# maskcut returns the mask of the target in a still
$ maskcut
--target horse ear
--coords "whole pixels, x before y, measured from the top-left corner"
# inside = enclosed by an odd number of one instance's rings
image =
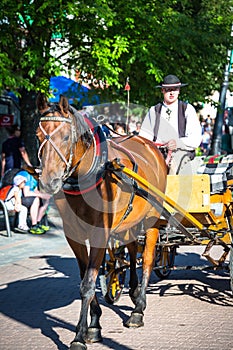
[[[48,106],[48,100],[46,95],[40,92],[39,92],[36,99],[36,105],[38,110],[40,111],[46,109]]]
[[[69,109],[69,104],[68,100],[64,95],[60,95],[59,105],[63,107],[62,108],[64,112],[64,113],[68,113]]]

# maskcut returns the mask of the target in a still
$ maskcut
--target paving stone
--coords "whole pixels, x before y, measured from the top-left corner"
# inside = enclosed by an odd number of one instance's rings
[[[81,304],[79,292],[80,279],[76,261],[64,237],[61,220],[55,211],[49,219],[55,222],[50,232],[42,236],[22,235],[15,234],[11,237],[0,236],[0,308],[1,312],[0,345],[0,350],[56,350],[67,350],[75,335],[75,327],[77,323]],[[126,287],[118,303],[111,306],[106,304],[97,285],[97,290],[103,313],[101,319],[103,343],[88,345],[88,350],[199,350],[233,350],[233,300],[229,282],[229,275],[225,272],[185,271],[173,271],[167,279],[161,281],[152,273],[147,295],[147,306],[144,319],[144,327],[137,329],[128,329],[123,326],[123,322],[131,313],[133,305],[128,295],[128,287]],[[200,257],[201,247],[180,247],[177,262],[184,264],[189,264],[193,262],[203,263],[203,258]]]

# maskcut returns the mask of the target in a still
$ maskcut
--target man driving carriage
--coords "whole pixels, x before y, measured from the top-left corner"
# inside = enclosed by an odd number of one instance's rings
[[[188,84],[181,83],[178,77],[174,75],[167,75],[164,79],[156,88],[161,88],[163,95],[163,102],[151,107],[148,112],[142,124],[139,135],[160,144],[165,144],[168,150],[172,151],[172,155],[169,167],[169,174],[173,175],[179,173],[188,162],[194,158],[195,154],[195,149],[200,145],[202,136],[201,126],[194,108],[191,104],[183,102],[178,99],[180,92],[180,88]]]

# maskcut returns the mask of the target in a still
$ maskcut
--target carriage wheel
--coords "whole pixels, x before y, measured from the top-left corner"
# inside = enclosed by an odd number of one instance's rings
[[[109,304],[113,304],[118,301],[122,293],[123,289],[125,285],[126,271],[127,266],[125,248],[126,247],[122,246],[117,248],[108,249],[109,256],[109,260],[105,260],[105,265],[104,267],[105,271],[105,275],[100,276],[101,284],[101,290],[106,302]]]
[[[155,274],[161,279],[168,277],[171,272],[171,268],[174,266],[174,262],[176,253],[176,246],[169,246],[163,245],[165,246],[157,246],[156,249],[155,257],[154,270]]]
[[[231,243],[230,252],[230,259],[229,263],[230,275],[230,283],[232,292],[233,294],[233,245],[232,245],[233,243]]]

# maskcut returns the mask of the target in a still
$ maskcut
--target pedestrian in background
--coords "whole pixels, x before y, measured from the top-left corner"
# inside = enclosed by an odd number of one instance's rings
[[[2,179],[7,170],[17,169],[15,168],[20,169],[22,165],[22,161],[24,161],[28,166],[32,166],[27,153],[25,147],[23,140],[19,137],[19,132],[18,127],[14,126],[12,126],[7,128],[8,133],[9,135],[8,139],[4,141],[2,145],[1,164],[1,177]],[[18,133],[18,137],[17,135],[16,133]]]

